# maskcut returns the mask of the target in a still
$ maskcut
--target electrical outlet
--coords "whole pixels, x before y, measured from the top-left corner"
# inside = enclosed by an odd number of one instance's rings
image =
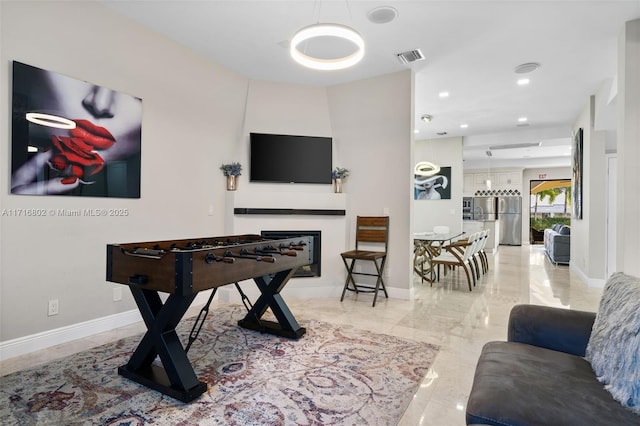
[[[53,299],[48,301],[48,316],[58,315],[59,311],[59,303],[58,299]]]
[[[122,300],[122,287],[114,287],[113,290],[113,301],[118,301]]]

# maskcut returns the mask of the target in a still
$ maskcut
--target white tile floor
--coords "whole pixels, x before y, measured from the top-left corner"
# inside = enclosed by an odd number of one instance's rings
[[[415,279],[415,298],[411,301],[379,298],[375,308],[371,307],[372,294],[357,295],[348,294],[342,303],[335,299],[286,300],[299,322],[311,318],[336,323],[351,324],[360,328],[441,345],[441,350],[399,424],[403,426],[424,425],[465,425],[464,416],[465,405],[472,382],[476,362],[484,343],[493,340],[504,340],[506,336],[506,325],[510,309],[514,304],[527,303],[592,311],[597,310],[601,289],[588,287],[566,266],[557,266],[550,263],[539,246],[526,246],[518,247],[500,246],[498,253],[489,256],[490,270],[469,293],[463,271],[446,277],[431,287]],[[142,323],[0,362],[0,374],[7,374],[35,364],[46,362],[117,339],[144,331]],[[197,315],[198,308],[192,308],[190,312]]]

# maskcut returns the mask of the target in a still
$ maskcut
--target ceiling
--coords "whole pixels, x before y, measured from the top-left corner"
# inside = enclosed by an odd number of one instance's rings
[[[604,90],[603,118],[599,123],[602,130],[615,131],[615,77],[617,65],[617,41],[624,22],[640,18],[640,1],[505,1],[419,1],[317,0],[275,1],[101,0],[105,5],[188,48],[252,79],[321,86],[329,86],[409,69],[415,72],[415,141],[445,137],[464,137],[465,168],[482,168],[490,161],[492,167],[508,166],[523,167],[566,166],[570,164],[571,127],[591,95]],[[317,71],[304,68],[293,61],[288,54],[288,42],[299,28],[318,22],[333,22],[354,27],[363,37],[367,46],[364,59],[351,69],[337,71]],[[392,6],[397,12],[396,20],[385,24],[372,23],[366,16],[371,10],[382,6]],[[426,59],[402,65],[396,54],[419,48]],[[535,147],[493,150],[491,160],[485,155],[489,147],[533,142],[542,144]],[[541,68],[526,75],[513,72],[517,65],[538,62]],[[329,44],[318,49],[336,49],[343,55],[344,46]],[[515,82],[524,76],[530,79],[529,85],[520,86]],[[434,118],[428,124],[419,119],[427,113]],[[445,99],[438,95],[445,91],[450,94]],[[527,117],[526,123],[518,122],[519,117]]]

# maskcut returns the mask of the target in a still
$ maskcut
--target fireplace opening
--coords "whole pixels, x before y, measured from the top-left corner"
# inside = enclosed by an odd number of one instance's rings
[[[313,243],[311,249],[312,264],[306,265],[297,269],[293,276],[294,277],[321,277],[321,231],[282,231],[276,230],[274,231],[261,231],[261,237],[269,239],[294,238],[304,236],[309,236],[313,237]]]

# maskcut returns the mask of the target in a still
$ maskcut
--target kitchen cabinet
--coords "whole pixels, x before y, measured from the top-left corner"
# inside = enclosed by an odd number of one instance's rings
[[[518,190],[521,194],[525,193],[522,186],[522,170],[495,170],[497,171],[470,172],[464,173],[463,188],[463,194],[466,196],[474,196],[479,191],[485,191],[488,189],[486,183],[487,179],[491,179],[491,190],[499,191],[510,190]]]
[[[499,228],[500,228],[498,220],[486,221],[481,221],[467,220],[463,222],[463,230],[467,236],[468,235],[487,229],[489,231],[487,243],[485,249],[489,253],[493,253],[497,252],[499,241]]]

